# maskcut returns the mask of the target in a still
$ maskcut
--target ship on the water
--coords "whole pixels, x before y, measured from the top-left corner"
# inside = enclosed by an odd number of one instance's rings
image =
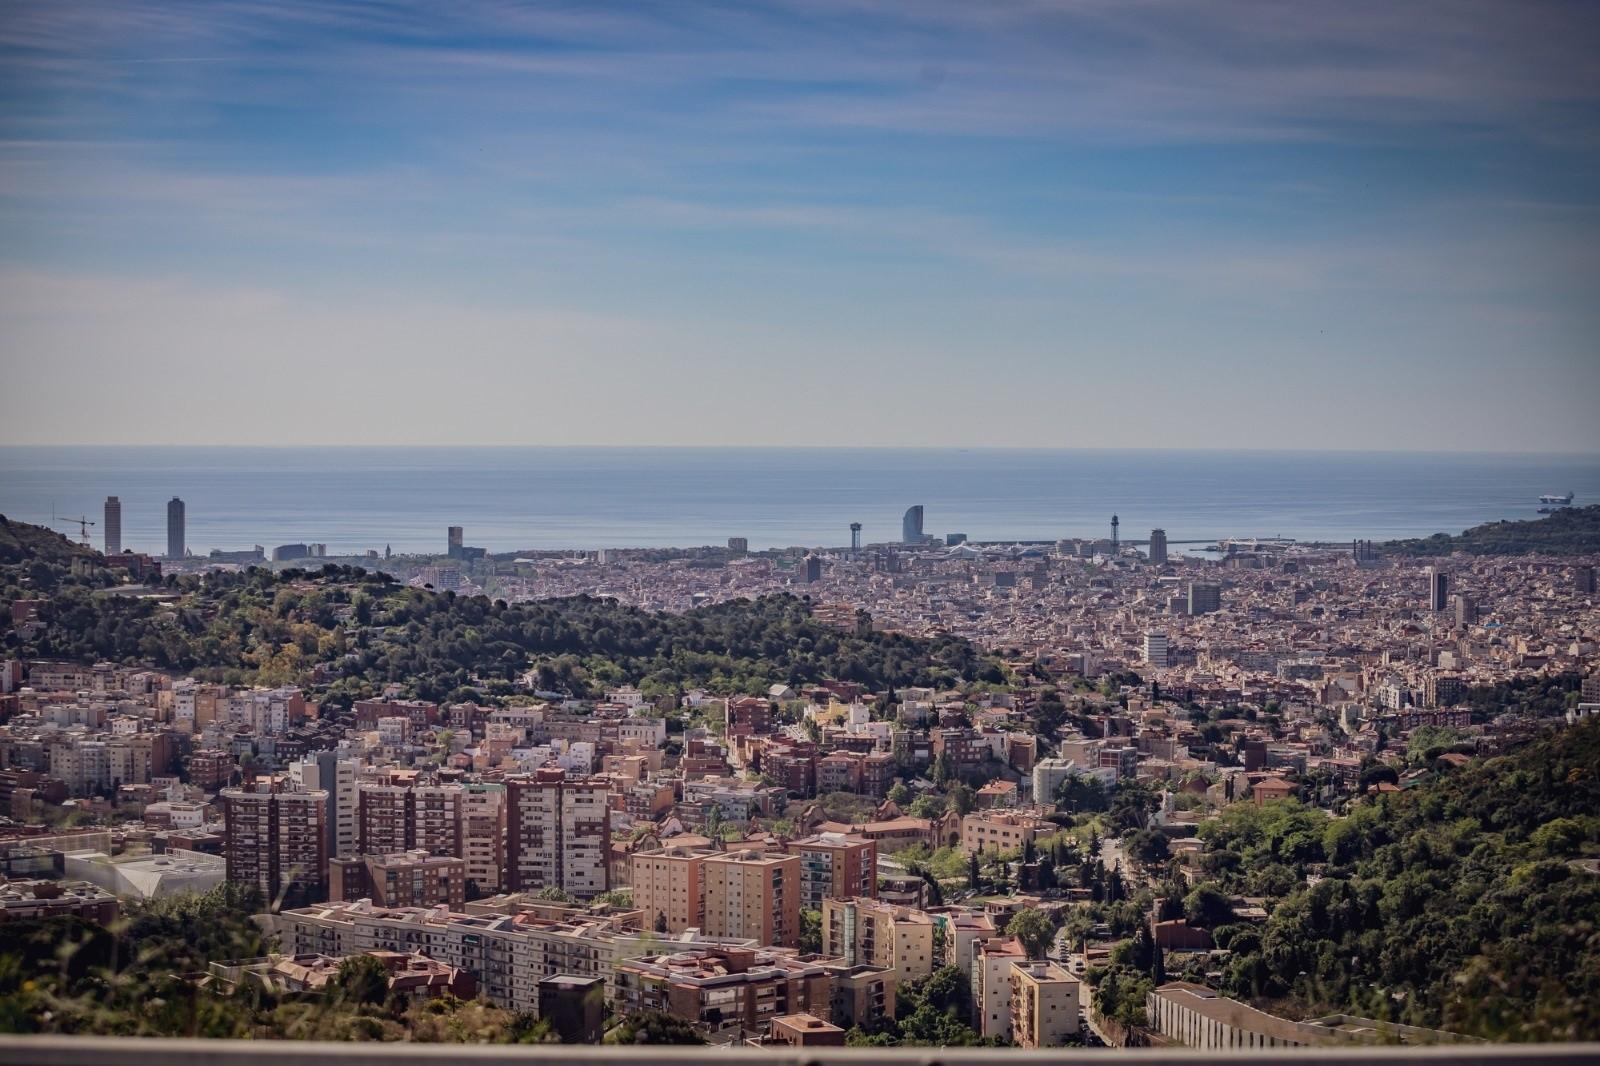
[[[1539,500],[1540,504],[1566,506],[1571,505],[1575,497],[1571,491],[1564,495],[1550,494],[1542,495]]]

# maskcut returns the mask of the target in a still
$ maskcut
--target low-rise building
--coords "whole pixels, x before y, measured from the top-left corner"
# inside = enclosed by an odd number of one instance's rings
[[[801,1013],[771,1019],[766,1044],[794,1047],[844,1047],[846,1040],[846,1030],[812,1014]]]
[[[832,981],[830,1007],[832,1022],[845,1029],[860,1027],[869,1031],[884,1021],[895,1017],[899,981],[896,969],[865,964],[850,965],[839,962],[828,962],[826,967]]]
[[[1025,845],[1040,836],[1055,831],[1054,824],[1029,813],[994,810],[973,812],[963,817],[961,824],[961,846],[963,854],[969,856],[986,852],[1010,852],[1023,850]]]
[[[422,907],[445,906],[458,912],[465,904],[466,860],[450,856],[432,855],[420,850],[384,855],[361,856],[330,860],[330,899],[337,901],[352,901],[367,897],[380,907]]]
[[[770,950],[702,949],[624,959],[616,964],[616,1003],[623,1013],[650,1010],[665,1012],[709,1035],[739,1027],[752,1034],[768,1031],[772,1019],[803,1012],[827,1020],[830,1011],[831,979],[822,962],[801,960],[790,953]]]
[[[114,894],[89,881],[17,880],[0,884],[0,922],[68,916],[76,916],[105,926],[115,922],[120,913],[120,903]]]

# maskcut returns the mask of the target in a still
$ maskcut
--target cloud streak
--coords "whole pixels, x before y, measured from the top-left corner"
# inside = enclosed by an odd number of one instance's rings
[[[286,349],[296,370],[356,388],[362,367],[449,367],[606,407],[604,384],[622,390],[625,416],[681,439],[692,432],[651,416],[651,402],[686,409],[703,402],[696,381],[727,374],[717,392],[758,410],[802,372],[837,384],[824,411],[792,415],[844,428],[912,403],[927,411],[971,394],[1009,417],[1003,430],[1066,444],[1039,396],[1123,387],[1116,367],[1133,367],[1153,402],[1180,406],[1194,395],[1267,420],[1339,365],[1365,368],[1371,389],[1418,389],[1447,378],[1459,409],[1393,419],[1391,446],[1432,446],[1458,422],[1489,424],[1507,350],[1528,365],[1518,393],[1546,388],[1557,403],[1593,379],[1600,238],[1600,23],[1581,4],[1453,0],[1293,5],[1257,0],[928,0],[761,0],[757,2],[425,4],[239,0],[59,4],[24,0],[0,21],[0,234],[11,266],[0,343],[47,395],[50,364],[90,371],[128,352],[165,368],[161,389],[193,401]],[[253,395],[241,424],[324,426],[333,409],[284,414]],[[1538,414],[1499,421],[1506,446],[1557,438]],[[1090,427],[1102,441],[1149,432],[1119,417]],[[45,435],[62,412],[32,405],[15,413]],[[397,388],[383,402],[422,418],[426,404]],[[384,434],[383,422],[348,413],[352,433]],[[140,434],[136,419],[107,406],[107,424]],[[1336,394],[1354,412],[1368,409],[1354,383]],[[974,366],[1009,378],[973,391]],[[514,420],[500,395],[478,401]],[[547,426],[583,437],[593,423]],[[1596,440],[1580,423],[1563,440]]]

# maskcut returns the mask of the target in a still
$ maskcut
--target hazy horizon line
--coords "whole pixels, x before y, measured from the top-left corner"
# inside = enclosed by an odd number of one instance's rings
[[[607,443],[396,443],[315,443],[119,442],[60,443],[56,442],[0,442],[0,450],[79,450],[102,449],[156,450],[202,449],[236,451],[343,451],[466,450],[489,451],[534,450],[571,450],[721,452],[759,451],[896,452],[1129,453],[1164,454],[1301,455],[1393,455],[1477,457],[1498,456],[1568,458],[1600,460],[1600,450],[1585,451],[1502,448],[1477,450],[1339,447],[1289,447],[1253,448],[1218,446],[1174,447],[1117,445],[863,444],[781,444]]]

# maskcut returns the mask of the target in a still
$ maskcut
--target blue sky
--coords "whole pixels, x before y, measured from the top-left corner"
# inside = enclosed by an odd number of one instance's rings
[[[10,3],[0,27],[0,442],[830,444],[1600,451],[1600,15],[1590,3],[1275,3],[1168,0],[511,4]]]

